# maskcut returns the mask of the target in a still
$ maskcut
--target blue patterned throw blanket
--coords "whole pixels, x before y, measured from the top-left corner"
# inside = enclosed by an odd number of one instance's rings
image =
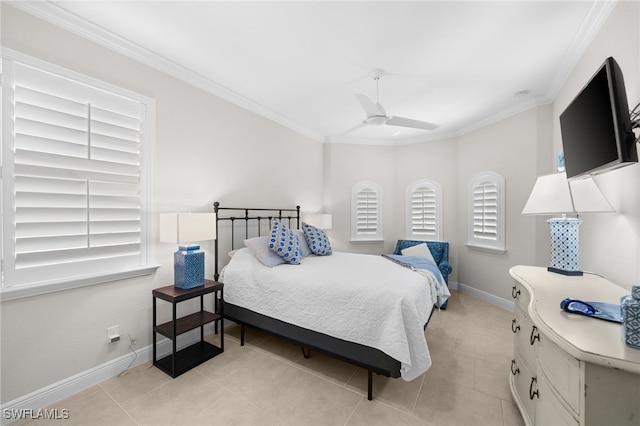
[[[437,265],[433,260],[420,256],[412,256],[388,254],[382,254],[382,256],[400,265],[415,271],[417,272],[426,271],[430,272],[435,277],[436,285],[435,291],[438,303],[437,306],[441,306],[447,299],[450,295],[442,274]]]

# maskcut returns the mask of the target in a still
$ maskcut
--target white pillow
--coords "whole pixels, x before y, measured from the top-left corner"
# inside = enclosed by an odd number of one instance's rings
[[[273,267],[285,263],[285,260],[269,248],[270,236],[263,236],[261,237],[256,237],[244,240],[244,244],[259,261],[266,266]]]
[[[431,260],[435,263],[435,261],[426,243],[422,243],[417,245],[406,248],[401,251],[402,255],[411,256],[415,256],[424,257]]]

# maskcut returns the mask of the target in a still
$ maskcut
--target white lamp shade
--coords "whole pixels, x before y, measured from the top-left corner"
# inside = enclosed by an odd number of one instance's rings
[[[526,215],[536,215],[574,213],[613,212],[613,208],[601,192],[592,178],[587,178],[568,182],[565,172],[538,177],[522,213]]]
[[[587,178],[569,182],[574,205],[574,210],[579,213],[604,212],[611,212],[615,211],[611,205],[601,192],[592,178]]]
[[[529,215],[559,214],[565,213],[569,213],[574,211],[568,182],[565,173],[555,173],[557,174],[544,175],[537,178],[528,200],[524,207],[522,214]]]
[[[332,214],[310,214],[305,216],[305,223],[320,229],[332,229]]]
[[[216,239],[215,214],[209,213],[169,213],[160,215],[160,241],[164,242],[179,243],[186,243]]]

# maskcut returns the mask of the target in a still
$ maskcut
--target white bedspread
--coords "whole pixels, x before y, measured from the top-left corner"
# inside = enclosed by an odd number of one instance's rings
[[[329,256],[309,256],[303,259],[300,265],[280,265],[270,269],[259,262],[247,248],[237,251],[224,270],[225,300],[229,303],[305,328],[314,330],[334,337],[376,348],[401,362],[401,377],[409,382],[425,372],[431,365],[431,359],[424,334],[423,326],[427,321],[434,302],[433,294],[441,291],[431,292],[439,284],[432,274],[417,273],[380,256],[335,252]]]

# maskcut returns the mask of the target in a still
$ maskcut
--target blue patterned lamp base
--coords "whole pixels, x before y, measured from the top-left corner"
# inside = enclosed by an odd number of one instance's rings
[[[622,338],[626,345],[633,348],[640,349],[640,286],[633,286],[631,295],[626,296],[621,299],[621,310],[623,323],[622,332]]]
[[[200,246],[193,246],[183,247],[181,246],[178,251],[174,253],[174,284],[176,288],[187,289],[198,287],[204,285],[204,252],[197,251]]]
[[[547,221],[550,225],[551,235],[551,264],[548,268],[549,271],[566,275],[579,276],[584,275],[580,269],[579,250],[579,227],[581,220],[574,218],[554,218]]]

